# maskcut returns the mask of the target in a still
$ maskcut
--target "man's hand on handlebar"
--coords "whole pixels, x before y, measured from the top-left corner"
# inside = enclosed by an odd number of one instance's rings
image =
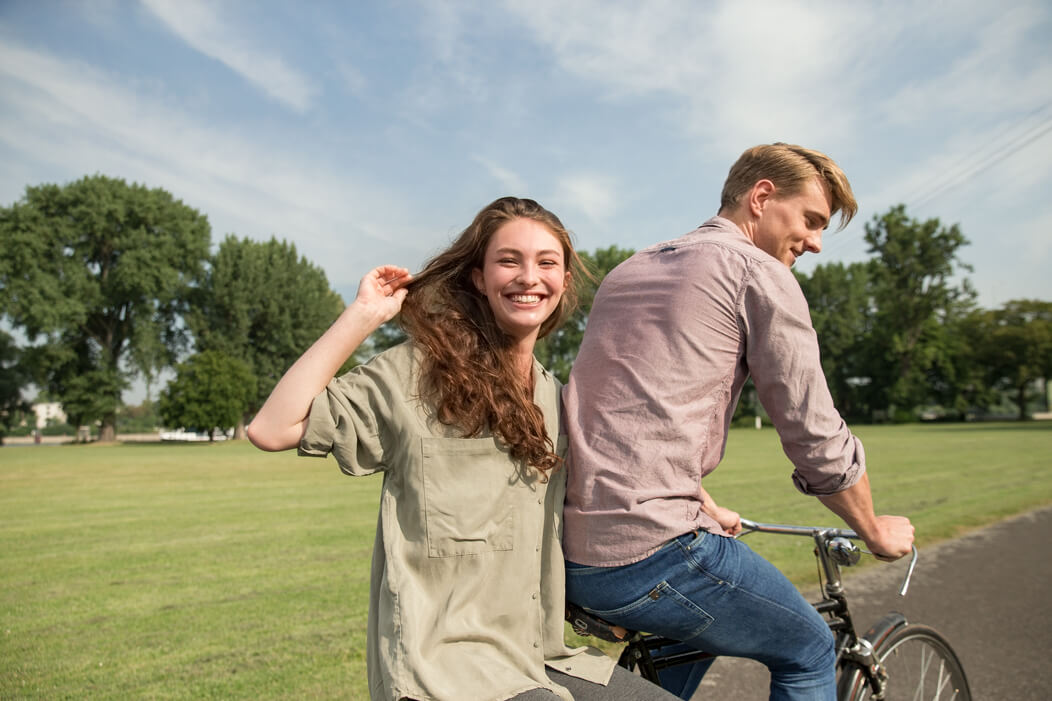
[[[900,516],[875,516],[868,475],[864,471],[856,483],[842,491],[817,497],[824,505],[839,516],[864,540],[869,551],[879,559],[886,561],[894,561],[911,552],[914,538],[914,529],[908,518]]]
[[[912,552],[912,548],[914,540],[914,528],[909,519],[905,517],[888,515],[876,516],[876,531],[864,539],[869,550],[877,558],[884,561],[894,561]]]

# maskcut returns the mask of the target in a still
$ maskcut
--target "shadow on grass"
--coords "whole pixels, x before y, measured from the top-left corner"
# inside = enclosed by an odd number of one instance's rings
[[[985,431],[1041,431],[1052,430],[1052,421],[1042,421],[1026,420],[1028,421],[987,423],[977,422],[942,424],[922,424],[929,430],[936,432]]]
[[[124,447],[131,447],[154,448],[162,447],[167,448],[185,448],[189,449],[205,447],[214,447],[224,445],[249,445],[247,440],[236,440],[227,440],[210,442],[208,441],[163,441],[159,440],[149,441],[118,441],[109,445]]]

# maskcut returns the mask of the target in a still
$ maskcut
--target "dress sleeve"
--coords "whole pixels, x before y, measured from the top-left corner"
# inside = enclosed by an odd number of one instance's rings
[[[746,360],[761,402],[775,425],[786,455],[794,465],[793,481],[799,490],[808,495],[827,495],[847,489],[860,479],[865,470],[865,456],[862,444],[850,431],[835,407],[821,366],[817,338],[812,325],[806,300],[794,276],[781,262],[755,264],[744,284],[740,311],[746,347]]]
[[[307,427],[299,446],[299,455],[323,457],[331,453],[336,459],[341,470],[347,475],[365,475],[386,469],[385,438],[392,420],[392,408],[396,414],[399,404],[404,404],[399,387],[395,369],[381,357],[367,364],[356,367],[346,374],[331,381],[324,390],[314,398],[308,417]]]

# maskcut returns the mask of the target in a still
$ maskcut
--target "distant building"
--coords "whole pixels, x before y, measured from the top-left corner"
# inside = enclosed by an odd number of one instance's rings
[[[49,420],[54,419],[55,423],[62,424],[67,423],[67,417],[58,402],[45,402],[32,405],[33,411],[36,417],[35,426],[38,429],[42,429],[47,426]]]

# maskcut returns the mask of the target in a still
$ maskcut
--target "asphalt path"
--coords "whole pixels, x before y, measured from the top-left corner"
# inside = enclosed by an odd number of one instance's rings
[[[933,626],[949,640],[963,665],[976,701],[1045,701],[1052,698],[1052,618],[1049,598],[1052,570],[1052,507],[1046,507],[999,523],[951,541],[922,549],[907,597],[897,595],[907,565],[901,562],[876,566],[846,576],[845,587],[856,625],[862,632],[889,610],[901,611],[910,622]],[[767,699],[769,677],[763,666],[749,660],[717,659],[691,701]]]

